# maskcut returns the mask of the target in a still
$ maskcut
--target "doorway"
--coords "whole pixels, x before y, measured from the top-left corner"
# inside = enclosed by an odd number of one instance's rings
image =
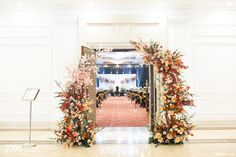
[[[164,35],[160,32],[164,32],[157,21],[157,19],[149,20],[145,17],[133,15],[128,16],[124,16],[110,15],[110,16],[91,18],[80,17],[78,20],[79,25],[78,29],[79,39],[79,45],[85,45],[91,49],[102,48],[111,48],[120,52],[128,49],[132,49],[129,40],[140,38],[147,42],[151,39],[156,40],[160,40],[160,37]],[[157,84],[155,84],[156,79],[154,73],[152,73],[153,69],[152,68],[150,72],[150,65],[142,65],[139,63],[133,66],[146,66],[150,74],[152,74],[148,76],[152,79],[152,82],[148,81],[147,85],[151,87],[146,91],[151,91],[149,96],[150,100],[146,102],[150,105],[146,108],[141,107],[146,115],[147,120],[151,127],[147,127],[147,125],[141,124],[131,127],[127,124],[123,124],[114,118],[110,117],[105,118],[101,121],[107,121],[106,123],[101,125],[100,124],[96,125],[98,130],[103,129],[96,134],[96,142],[105,140],[109,142],[109,139],[113,139],[117,136],[115,144],[118,140],[124,139],[127,143],[127,139],[134,137],[130,141],[142,141],[142,139],[137,138],[138,133],[144,133],[146,136],[141,135],[138,137],[145,137],[145,142],[148,142],[148,138],[150,133],[149,131],[153,129],[154,122],[157,102],[155,98],[157,98],[154,88],[157,88]],[[120,85],[113,83],[113,94],[108,89],[104,92],[107,97],[100,105],[95,103],[92,107],[94,114],[94,120],[97,124],[98,115],[101,114],[105,115],[111,112],[102,113],[105,107],[111,107],[108,99],[112,98],[113,105],[118,109],[122,106],[119,106],[121,101],[125,101],[127,102],[130,110],[135,113],[139,111],[140,105],[136,104],[134,98],[131,104],[131,98],[127,92],[123,96],[121,90],[121,83]],[[112,74],[116,74],[118,68],[118,74],[115,76],[118,76],[120,67],[123,64],[127,69],[131,65],[128,61],[125,63],[120,63],[121,59],[116,59],[116,63],[103,64],[103,68],[107,70],[106,66],[111,65],[113,66]],[[96,100],[98,95],[96,87],[99,78],[94,76],[94,86],[90,88],[90,97],[92,100]],[[102,77],[100,79],[107,82],[111,82],[113,81]],[[119,88],[119,94],[116,90],[116,84]],[[116,110],[114,110],[114,115],[118,115]],[[129,118],[139,121],[139,118]],[[113,120],[117,125],[111,125]],[[137,91],[136,91],[132,91],[135,95]],[[135,130],[130,130],[127,128],[132,128]],[[125,136],[129,134],[129,138]],[[138,82],[136,79],[134,82]],[[121,93],[122,96],[118,96]],[[123,115],[119,115],[120,118]],[[99,83],[99,88],[101,85]],[[123,100],[119,100],[123,98]],[[112,133],[117,132],[114,134]],[[132,75],[132,69],[131,72]]]
[[[110,56],[105,58],[109,58],[109,62],[105,59],[100,60],[99,64],[99,73],[91,75],[93,79],[93,85],[88,88],[88,91],[90,100],[98,100],[92,106],[95,124],[97,132],[96,137],[96,143],[105,143],[109,142],[114,143],[126,142],[143,143],[148,143],[148,140],[156,124],[155,119],[157,110],[158,100],[157,102],[158,83],[156,83],[157,77],[154,72],[153,66],[140,64],[143,62],[133,62],[138,60],[137,56],[141,61],[142,57],[137,55],[141,53],[133,51],[125,52],[125,54],[130,54],[134,53],[137,57],[120,57],[122,53],[120,52],[106,52],[105,55],[116,53],[118,53],[119,58],[114,58]],[[82,55],[95,54],[88,47],[82,47]],[[126,72],[130,78],[121,80],[117,75],[124,75]],[[137,97],[143,96],[147,98],[144,105]],[[109,76],[113,75],[114,81],[109,78],[101,78],[100,74]],[[106,86],[99,84],[106,82]],[[138,77],[140,76],[146,76],[142,79]],[[115,59],[115,64],[110,61]],[[119,81],[120,88],[116,82]],[[98,99],[102,95],[102,100]],[[127,115],[132,115],[130,119]],[[113,85],[111,89],[110,82]],[[140,133],[139,137],[135,136]],[[125,112],[122,112],[122,107]],[[136,77],[132,77],[133,74]],[[125,90],[119,90],[123,88]],[[113,110],[113,113],[109,108]]]
[[[149,121],[148,104],[149,99],[148,94],[149,96],[147,84],[149,77],[149,72],[148,65],[141,65],[141,57],[139,53],[132,49],[112,49],[112,50],[98,55],[96,63],[98,67],[98,72],[96,78],[96,123],[97,127],[144,127],[148,126]]]

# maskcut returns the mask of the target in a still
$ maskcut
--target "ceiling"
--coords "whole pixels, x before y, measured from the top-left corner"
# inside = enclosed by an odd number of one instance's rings
[[[47,8],[60,9],[80,9],[84,10],[89,9],[95,9],[93,8],[100,9],[130,9],[159,8],[236,8],[236,0],[0,0],[0,8],[3,9],[27,8],[36,8],[43,9]]]
[[[133,51],[131,52],[109,52],[99,53],[99,55],[98,55],[96,60],[97,64],[107,64],[105,65],[113,64],[117,65],[122,64],[141,64],[141,58],[140,53],[136,52],[137,51]]]

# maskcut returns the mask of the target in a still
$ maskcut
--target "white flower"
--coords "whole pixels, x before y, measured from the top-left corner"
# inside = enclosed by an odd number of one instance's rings
[[[166,82],[167,83],[172,83],[174,81],[169,77],[167,77]]]

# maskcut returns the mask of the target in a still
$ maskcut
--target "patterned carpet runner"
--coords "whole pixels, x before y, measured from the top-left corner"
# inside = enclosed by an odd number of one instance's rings
[[[148,122],[149,122],[148,117],[148,113],[147,113],[145,108],[141,108],[138,104],[135,111],[135,106],[134,101],[131,105],[131,102],[126,98],[128,97],[108,97],[108,99],[104,101],[103,100],[102,106],[101,108],[97,108],[96,111],[96,123],[98,127],[142,127],[147,126]]]

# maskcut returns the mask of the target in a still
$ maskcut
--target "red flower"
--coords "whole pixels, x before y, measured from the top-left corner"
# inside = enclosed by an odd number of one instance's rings
[[[68,127],[66,130],[67,135],[71,138],[72,136],[73,138],[73,136],[70,129]]]
[[[63,111],[69,107],[69,103],[65,102],[60,106],[61,111],[62,110]]]

